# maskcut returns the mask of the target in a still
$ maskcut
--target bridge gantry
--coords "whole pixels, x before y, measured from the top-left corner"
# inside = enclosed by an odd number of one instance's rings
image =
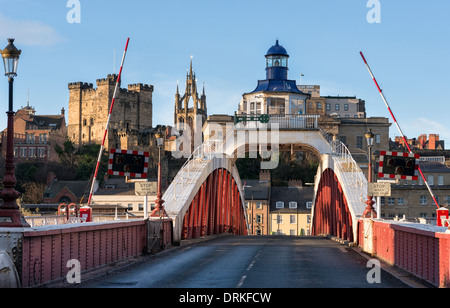
[[[278,154],[279,146],[285,144],[297,144],[314,154],[320,161],[316,177],[312,212],[311,235],[330,234],[349,241],[356,239],[356,221],[363,214],[365,207],[364,201],[367,195],[367,180],[347,148],[339,141],[334,141],[315,123],[306,127],[298,127],[294,133],[292,127],[284,128],[274,122],[255,127],[254,121],[251,126],[241,122],[227,129],[224,135],[218,134],[222,139],[207,140],[193,152],[187,161],[177,174],[163,196],[164,204],[167,214],[174,220],[173,237],[175,242],[202,237],[208,235],[230,232],[240,235],[248,235],[248,227],[241,182],[235,163],[236,159],[243,156],[247,152],[258,152],[262,157],[271,158],[261,161],[261,169],[272,169],[278,166]],[[222,127],[215,127],[214,130],[222,130]]]

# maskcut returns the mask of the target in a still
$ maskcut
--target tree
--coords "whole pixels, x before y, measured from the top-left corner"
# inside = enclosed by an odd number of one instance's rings
[[[76,149],[74,143],[67,137],[65,141],[64,142],[62,148],[59,144],[55,143],[54,148],[58,156],[61,163],[65,164],[70,168],[74,168],[75,160]]]
[[[22,203],[27,204],[39,204],[41,203],[46,186],[44,183],[30,182],[28,182],[21,185],[24,192],[22,195]]]

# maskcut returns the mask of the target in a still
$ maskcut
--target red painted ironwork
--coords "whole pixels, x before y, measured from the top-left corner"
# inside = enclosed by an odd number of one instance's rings
[[[348,205],[341,186],[333,170],[327,168],[323,173],[318,187],[314,209],[312,235],[316,235],[325,234],[335,236],[344,240],[353,241],[352,223],[351,214],[349,210]]]
[[[224,233],[232,233],[238,235],[246,235],[247,231],[244,211],[238,187],[230,172],[224,169],[217,169],[210,174],[198,191],[184,217],[182,235],[182,240],[199,238],[208,235]]]

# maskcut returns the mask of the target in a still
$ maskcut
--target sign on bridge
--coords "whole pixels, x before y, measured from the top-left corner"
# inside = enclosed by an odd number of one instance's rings
[[[369,196],[380,197],[387,196],[391,196],[391,183],[382,182],[380,183],[368,183],[368,194]]]
[[[142,196],[149,195],[156,195],[157,191],[157,182],[135,182],[135,194],[138,195]]]

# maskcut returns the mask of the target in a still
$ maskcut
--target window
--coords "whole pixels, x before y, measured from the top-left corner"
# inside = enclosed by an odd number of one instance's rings
[[[282,201],[277,201],[276,203],[276,207],[277,209],[284,208],[284,202]]]
[[[444,185],[444,179],[443,175],[438,175],[438,185],[440,186]]]
[[[344,104],[344,110],[347,111],[349,110],[349,105],[348,104]]]
[[[20,150],[20,157],[27,157],[27,148],[25,148],[21,147]]]
[[[35,142],[35,134],[26,134],[26,143],[29,144],[34,144]]]
[[[256,216],[255,222],[257,223],[261,223],[262,221],[262,215],[258,214]]]
[[[297,208],[297,202],[293,201],[292,201],[290,202],[289,203],[289,208],[293,209]]]
[[[419,180],[419,185],[424,185],[424,182],[422,177],[420,175]]]
[[[139,211],[143,211],[143,204],[141,203],[138,204],[138,209]]]
[[[361,136],[356,136],[356,147],[360,149],[364,148],[363,147],[363,137]]]
[[[450,196],[445,196],[445,199],[446,205],[450,204]]]
[[[290,215],[290,222],[291,224],[295,224],[296,222],[296,215]]]
[[[258,209],[262,209],[262,202],[256,202],[256,208]]]
[[[31,148],[30,146],[28,156],[31,157],[36,157],[36,148]]]
[[[307,209],[311,209],[312,207],[312,201],[308,201],[310,202],[306,202],[306,207]]]
[[[381,135],[377,134],[375,134],[375,143],[380,144],[381,142]]]
[[[290,234],[291,236],[295,236],[296,234],[295,229],[290,229]]]
[[[283,216],[281,215],[277,215],[277,224],[282,224],[283,222]]]
[[[44,134],[40,134],[39,137],[39,143],[43,144],[47,143],[47,134],[43,133]]]
[[[340,109],[340,104],[335,104],[335,111],[339,111]]]
[[[427,181],[429,185],[434,185],[434,179],[433,175],[428,175],[427,180]]]
[[[404,198],[403,197],[400,197],[397,199],[398,205],[402,206],[400,205],[404,205]]]
[[[317,103],[317,109],[322,109],[322,105],[321,102],[317,102],[316,105]]]
[[[427,203],[427,196],[425,196],[421,195],[420,198],[420,205],[426,205]]]
[[[286,106],[285,99],[283,98],[272,98],[271,97],[270,102],[271,107],[270,114],[285,114],[285,104]],[[273,109],[272,107],[273,105]]]
[[[389,197],[388,200],[388,205],[395,205],[395,198],[393,198]]]
[[[329,111],[331,110],[331,104],[327,103],[326,104],[326,110]]]
[[[346,137],[347,136],[340,136],[339,139],[345,146],[347,144]]]

